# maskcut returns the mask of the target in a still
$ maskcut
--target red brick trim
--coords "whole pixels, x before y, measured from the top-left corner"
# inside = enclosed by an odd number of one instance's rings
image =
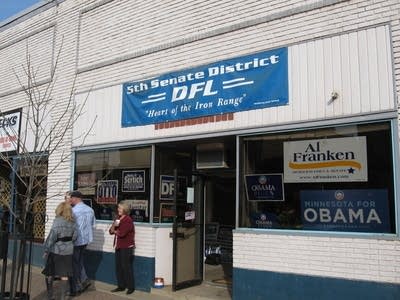
[[[234,113],[228,113],[226,114],[222,114],[218,115],[208,116],[196,118],[181,120],[177,121],[167,122],[156,124],[154,125],[154,129],[157,130],[172,128],[178,127],[191,126],[202,124],[218,122],[225,121],[230,121],[234,120]]]

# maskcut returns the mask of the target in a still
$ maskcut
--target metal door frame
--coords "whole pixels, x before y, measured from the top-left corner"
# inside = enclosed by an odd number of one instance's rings
[[[202,257],[198,258],[199,260],[199,270],[201,270],[200,278],[195,278],[181,282],[177,283],[177,274],[178,250],[178,239],[183,237],[178,231],[179,226],[183,227],[178,222],[176,214],[175,215],[172,228],[173,250],[173,259],[172,282],[172,290],[175,291],[186,288],[202,284],[204,277],[204,263]],[[200,254],[203,254],[204,248],[203,240],[204,238],[204,224],[193,224],[198,227],[200,231],[198,234],[200,234],[200,238],[202,241],[200,247]],[[199,220],[204,223],[204,199],[202,199],[200,204],[202,211],[202,216]],[[174,168],[174,181],[175,187],[177,187],[178,175],[178,170]],[[174,194],[174,206],[177,210],[177,188]],[[204,181],[202,185],[204,187]]]

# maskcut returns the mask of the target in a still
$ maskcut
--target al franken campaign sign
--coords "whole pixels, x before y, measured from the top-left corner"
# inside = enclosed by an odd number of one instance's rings
[[[386,189],[364,189],[354,190],[304,190],[300,192],[301,208],[302,220],[304,229],[330,231],[374,232],[385,233],[390,233],[390,222],[388,210],[388,193]]]
[[[364,182],[368,181],[367,144],[365,136],[357,136],[353,137],[349,137],[326,139],[303,140],[284,142],[284,183],[315,182]]]
[[[122,127],[145,125],[218,114],[258,109],[275,106],[286,105],[288,101],[288,51],[286,47],[222,61],[208,65],[167,74],[143,81],[123,83],[122,108],[122,118],[121,123]]]

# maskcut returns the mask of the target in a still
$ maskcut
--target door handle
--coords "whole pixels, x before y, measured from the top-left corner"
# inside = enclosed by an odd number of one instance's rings
[[[182,232],[177,232],[176,235],[177,238],[185,238],[185,234]],[[170,238],[174,238],[174,236],[173,232],[170,232],[169,235]]]

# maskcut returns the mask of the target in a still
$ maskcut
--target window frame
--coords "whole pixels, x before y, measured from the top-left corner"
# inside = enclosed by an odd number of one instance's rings
[[[249,131],[237,136],[237,170],[236,215],[236,231],[243,233],[254,233],[261,234],[265,233],[272,234],[307,235],[324,236],[328,235],[333,236],[370,237],[388,239],[398,239],[400,232],[400,214],[399,207],[400,183],[398,183],[400,163],[396,157],[399,157],[399,141],[398,120],[393,118],[372,119],[368,121],[357,118],[353,122],[349,121],[345,122],[331,122],[331,124],[326,122],[316,122],[316,126],[304,126],[300,128],[290,126],[285,130],[284,126],[279,126],[274,129],[262,131]],[[391,185],[393,186],[393,198],[388,200],[394,202],[388,205],[392,205],[394,211],[392,212],[388,209],[389,218],[393,218],[393,232],[390,233],[382,232],[337,231],[322,230],[283,228],[284,229],[268,228],[257,228],[243,225],[241,218],[243,203],[247,201],[245,198],[245,183],[243,178],[244,174],[244,142],[245,138],[253,137],[269,136],[319,130],[357,125],[367,125],[377,123],[383,124],[387,123],[389,126],[388,130],[390,137],[391,163],[392,172],[393,176]],[[245,218],[250,218],[247,214]]]
[[[154,165],[153,160],[153,155],[154,151],[152,145],[140,145],[121,147],[113,147],[90,149],[78,149],[73,152],[72,171],[71,169],[72,179],[70,183],[71,189],[78,189],[77,182],[79,173],[83,172],[78,170],[77,166],[78,160],[78,154],[85,154],[118,151],[143,150],[149,151],[149,166],[145,168],[142,166],[129,166],[125,167],[121,166],[112,169],[115,173],[115,170],[120,173],[118,177],[118,196],[116,204],[108,204],[116,207],[111,208],[114,213],[119,202],[126,199],[120,197],[123,193],[127,194],[129,192],[122,192],[122,181],[123,171],[138,170],[146,169],[145,176],[145,187],[149,191],[145,191],[146,197],[145,197],[148,202],[147,212],[148,216],[146,221],[135,221],[135,223],[146,225],[152,223],[153,219],[152,215],[153,195],[152,191],[153,187],[152,177]],[[116,180],[115,177],[108,177],[111,175],[107,175],[100,178],[96,178],[95,191],[94,195],[90,195],[87,197],[92,199],[92,203],[96,201],[97,195],[98,180]],[[95,221],[102,223],[111,223],[113,219],[98,219]],[[95,170],[103,172],[110,169]],[[92,169],[86,172],[89,173],[94,171]]]

